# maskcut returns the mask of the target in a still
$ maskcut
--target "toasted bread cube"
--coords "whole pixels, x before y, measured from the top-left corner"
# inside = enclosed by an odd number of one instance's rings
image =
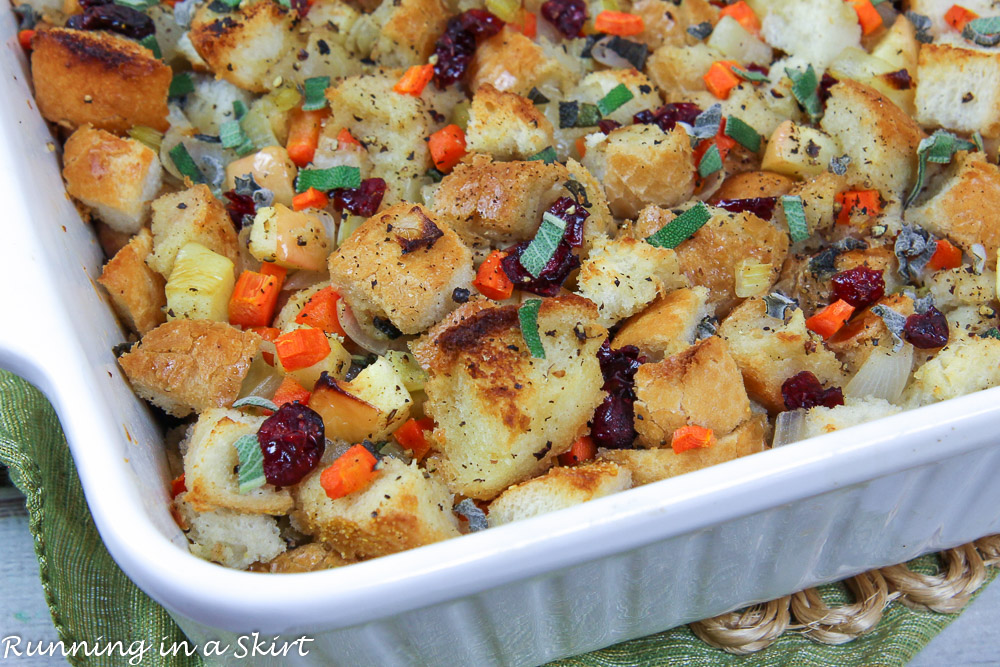
[[[288,156],[286,149],[280,146],[268,146],[253,154],[233,161],[226,166],[225,191],[235,189],[235,179],[251,176],[258,185],[271,191],[274,196],[274,202],[290,207],[295,194],[294,183],[298,170]]]
[[[161,276],[150,269],[145,261],[152,248],[152,237],[147,229],[143,229],[105,265],[98,280],[106,289],[111,297],[115,311],[130,329],[142,335],[165,321],[163,307],[167,304],[164,290],[165,282]]]
[[[833,408],[819,406],[809,409],[805,412],[803,429],[800,434],[801,439],[813,437],[896,414],[901,412],[901,408],[883,399],[868,397],[863,399],[847,397],[844,404]]]
[[[535,107],[529,100],[514,93],[499,91],[490,84],[485,84],[476,91],[472,100],[466,134],[467,149],[471,152],[488,153],[497,159],[525,159],[553,145],[553,125]]]
[[[321,542],[312,542],[288,550],[265,563],[257,563],[250,567],[250,571],[282,574],[289,573],[298,573],[318,571],[340,567],[354,563],[356,559],[345,559],[328,544]]]
[[[676,429],[693,424],[711,429],[717,438],[729,433],[750,416],[750,404],[738,366],[729,353],[727,344],[720,338],[713,336],[662,362],[642,364],[636,374],[635,427],[638,433],[637,445],[644,447],[658,447],[669,446],[672,434]]]
[[[706,93],[703,76],[715,61],[722,59],[722,55],[704,43],[700,42],[690,46],[665,44],[654,51],[647,61],[647,72],[655,84],[670,97],[684,98],[696,93]]]
[[[631,470],[633,486],[644,485],[711,466],[765,450],[766,418],[760,414],[746,421],[731,433],[718,439],[711,447],[691,449],[678,454],[671,448],[604,450],[599,451],[599,459],[611,461]]]
[[[844,49],[830,65],[829,73],[838,80],[851,79],[872,88],[890,100],[908,115],[912,116],[915,112],[914,99],[916,90],[910,78],[905,84],[901,81],[899,73],[900,68],[894,64],[867,52],[859,47],[849,47]],[[917,71],[915,67],[906,72],[907,76],[914,77]]]
[[[872,55],[891,64],[895,70],[905,69],[911,76],[915,76],[918,70],[918,58],[921,44],[917,41],[915,28],[905,15],[897,16],[893,24],[885,35],[871,50]]]
[[[131,40],[108,32],[89,32],[60,28],[38,31],[33,38],[31,58],[35,97],[41,113],[47,120],[71,129],[90,124],[96,128],[122,135],[134,125],[148,126],[160,131],[167,131],[167,95],[172,76],[171,68],[154,57],[151,51]]]
[[[556,466],[543,475],[510,487],[489,504],[488,524],[492,527],[530,518],[570,507],[631,488],[631,474],[629,470],[609,461],[598,460],[575,466]]]
[[[378,317],[388,318],[402,333],[419,333],[440,320],[457,305],[451,298],[454,289],[460,287],[469,288],[474,277],[471,252],[462,242],[457,233],[419,204],[400,203],[368,219],[329,258],[330,279],[358,319]]]
[[[818,70],[823,71],[845,46],[856,46],[860,44],[861,33],[857,15],[851,5],[840,0],[771,0],[759,3],[758,11],[762,24],[761,34],[768,44],[813,65]]]
[[[254,563],[270,561],[287,550],[287,544],[281,536],[279,527],[275,518],[264,514],[253,514],[225,509],[200,513],[195,511],[185,500],[186,493],[178,496],[174,502],[175,517],[185,530],[191,553],[201,558],[235,569],[245,569]]]
[[[399,426],[409,418],[412,399],[395,367],[380,356],[374,363],[366,367],[350,382],[337,380],[329,375],[322,377],[316,382],[309,404],[324,420],[327,437],[352,442],[360,442],[366,439],[374,441],[384,440]]]
[[[99,218],[117,231],[133,234],[139,231],[149,214],[149,203],[156,195],[162,184],[162,170],[157,153],[136,140],[120,138],[103,130],[95,129],[88,125],[75,131],[65,143],[63,175],[68,193],[93,209]]]
[[[194,47],[218,78],[222,78],[243,89],[255,92],[265,92],[274,87],[275,67],[286,53],[297,51],[304,41],[299,35],[294,14],[276,2],[262,2],[249,5],[235,12],[216,17],[207,9],[200,10],[192,24],[189,36]]]
[[[319,217],[307,211],[295,211],[277,202],[274,206],[258,209],[250,232],[248,248],[251,255],[262,262],[272,262],[285,268],[309,271],[322,271],[326,264],[332,244]]]
[[[225,323],[196,320],[175,320],[161,325],[145,334],[137,345],[119,358],[119,363],[139,395],[176,417],[184,417],[194,411],[230,406],[239,394],[242,381],[259,347],[261,338],[253,332],[239,330]]]
[[[689,199],[694,192],[695,176],[690,139],[685,131],[678,127],[665,134],[657,126],[639,124],[618,128],[593,145],[589,141],[583,163],[604,186],[611,211],[618,218],[635,218],[643,207],[649,204],[668,207],[679,204]]]
[[[942,44],[925,44],[920,47],[920,64],[917,70],[917,120],[926,128],[943,127],[961,132],[980,131],[985,138],[996,139],[1000,134],[1000,53],[959,48]]]
[[[546,358],[532,358],[521,332],[516,306],[497,307],[481,301],[467,303],[412,345],[414,355],[430,376],[424,387],[427,397],[424,410],[437,423],[433,436],[438,448],[437,467],[451,490],[476,499],[492,499],[507,487],[542,473],[587,430],[587,423],[605,395],[596,353],[607,334],[598,324],[597,307],[580,297],[570,295],[542,300],[537,325]]]
[[[405,68],[414,65],[424,64],[434,51],[435,42],[444,31],[449,17],[449,10],[441,0],[384,0],[372,15],[372,19],[381,26],[380,34],[372,49],[371,58],[385,66]]]
[[[213,196],[207,185],[197,185],[187,190],[163,195],[152,203],[152,215],[153,253],[146,259],[149,266],[166,278],[170,277],[177,252],[188,243],[195,242],[227,258],[237,266],[241,265],[237,235],[225,207]]]
[[[617,349],[629,345],[637,346],[648,361],[655,362],[683,351],[695,342],[698,325],[712,313],[712,308],[706,304],[710,291],[702,285],[675,290],[658,299],[644,310],[628,319],[620,328],[614,338],[612,347]]]
[[[648,109],[657,109],[662,102],[659,93],[648,77],[636,69],[608,69],[590,73],[581,80],[570,94],[573,100],[596,104],[612,90],[623,84],[633,96],[632,98],[604,117],[623,124],[629,124],[636,113]]]
[[[997,300],[997,277],[995,272],[988,269],[979,274],[969,271],[966,266],[952,269],[935,271],[924,283],[934,300],[935,307],[946,313],[950,310],[964,306],[980,306]]]
[[[901,403],[911,408],[961,396],[1000,384],[1000,339],[972,337],[950,343],[914,372],[911,382],[904,391]]]
[[[572,73],[559,61],[547,55],[542,47],[521,33],[505,27],[501,32],[478,45],[469,72],[469,90],[477,90],[484,84],[492,84],[497,90],[514,92],[520,95],[527,95],[532,88],[564,89],[572,80]]]
[[[243,494],[239,492],[238,466],[239,462],[235,443],[242,435],[255,435],[264,419],[230,409],[212,409],[202,412],[192,430],[184,460],[184,473],[187,492],[185,499],[198,512],[226,509],[253,514],[283,515],[292,509],[293,502],[289,489],[280,489],[268,484]]]
[[[916,176],[917,148],[924,135],[918,124],[888,99],[870,87],[848,79],[841,81],[831,88],[824,115],[820,123],[822,129],[836,140],[851,159],[846,176],[850,181],[868,184],[887,196],[891,195],[900,196],[911,187]]]
[[[788,193],[796,183],[795,179],[783,174],[767,171],[750,171],[729,175],[708,202],[714,204],[721,200],[734,199],[773,197],[778,197]]]
[[[663,296],[674,289],[687,286],[687,279],[681,272],[676,252],[671,249],[655,247],[644,241],[624,235],[615,240],[608,239],[596,240],[587,259],[582,263],[578,277],[577,292],[597,305],[602,325],[608,327],[640,311],[657,298]]]
[[[767,316],[764,299],[750,298],[735,308],[719,326],[718,333],[729,345],[729,351],[741,370],[748,395],[774,413],[785,409],[781,388],[784,381],[802,371],[812,371],[823,385],[841,385],[845,379],[840,363],[832,352],[826,348],[818,335],[806,329],[804,313],[798,309],[786,314],[786,321]]]
[[[840,147],[835,140],[822,132],[810,127],[796,124],[791,121],[786,121],[776,128],[768,140],[760,169],[798,178],[805,178],[818,175],[827,170],[831,159],[841,155]]]
[[[980,243],[985,247],[990,265],[995,263],[1000,242],[1000,221],[996,218],[1000,205],[1000,168],[989,162],[984,154],[960,152],[955,157],[945,174],[937,191],[918,206],[907,209],[904,216],[908,223],[917,224],[940,236],[945,236],[968,252],[973,244]]]
[[[826,171],[816,176],[795,184],[787,193],[791,196],[801,197],[808,230],[811,236],[817,231],[832,228],[837,216],[836,195],[848,188],[848,179],[844,176],[838,175]],[[776,224],[781,228],[787,228],[787,223],[782,206],[776,206],[772,222]]]
[[[345,558],[371,558],[398,552],[459,536],[458,521],[452,510],[452,494],[436,477],[427,476],[414,462],[408,465],[397,459],[387,457],[382,460],[378,474],[369,486],[339,499],[330,500],[320,483],[322,465],[302,481],[294,490],[296,506],[292,516],[304,530],[334,548]]]
[[[644,31],[631,39],[645,43],[651,49],[655,49],[664,44],[679,46],[696,43],[696,39],[686,32],[688,28],[704,22],[715,24],[718,17],[718,10],[706,0],[686,0],[676,5],[667,6],[660,0],[635,0],[631,5],[630,12],[643,18]]]

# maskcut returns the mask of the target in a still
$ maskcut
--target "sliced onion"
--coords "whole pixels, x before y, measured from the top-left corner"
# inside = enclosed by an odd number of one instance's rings
[[[890,402],[896,402],[903,392],[912,368],[913,346],[906,343],[903,348],[896,352],[880,347],[875,348],[867,359],[844,389],[844,396],[861,398],[870,397],[880,398]]]
[[[291,273],[283,285],[283,291],[289,291],[293,292],[311,287],[321,282],[329,280],[329,273],[322,271],[309,271],[299,270]]]
[[[252,362],[245,377],[238,397],[257,396],[267,398],[272,397],[283,379],[283,374],[263,360],[262,356],[257,356]],[[262,341],[262,351],[266,351],[264,343],[270,346],[270,352],[274,354],[274,344],[267,341]]]
[[[338,299],[337,307],[338,320],[349,338],[365,350],[381,356],[391,349],[390,341],[376,338],[368,333],[363,329],[344,299]]]
[[[803,439],[803,434],[805,427],[805,417],[806,411],[802,409],[781,412],[776,419],[774,434],[772,442],[772,449],[793,443]]]
[[[614,36],[610,36],[597,41],[593,46],[591,52],[592,58],[597,62],[614,69],[631,69],[633,66],[630,62],[608,47]]]

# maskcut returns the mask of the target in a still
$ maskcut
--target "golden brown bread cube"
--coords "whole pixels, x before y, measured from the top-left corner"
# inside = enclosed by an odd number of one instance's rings
[[[98,282],[105,287],[111,297],[115,311],[130,329],[142,335],[165,321],[165,314],[162,308],[167,304],[164,290],[165,282],[163,277],[151,270],[145,261],[152,249],[152,237],[148,230],[143,229],[104,266]]]
[[[510,487],[489,504],[488,520],[491,527],[529,518],[575,505],[609,495],[631,487],[631,474],[629,470],[609,461],[596,460],[576,466],[556,466],[543,475]]]
[[[423,65],[434,51],[435,41],[444,31],[449,15],[448,9],[441,0],[384,0],[378,9],[373,13],[372,18],[382,25],[380,35],[371,52],[371,58],[384,66],[405,68],[414,65]]]
[[[983,153],[960,152],[956,155],[944,176],[938,189],[917,206],[907,209],[904,216],[908,223],[917,224],[939,236],[946,237],[969,253],[973,244],[980,243],[986,248],[988,261],[991,266],[995,263],[1000,242],[1000,221],[996,218],[1000,207],[1000,168],[989,162]]]
[[[802,371],[812,371],[823,385],[840,385],[846,380],[841,365],[831,350],[826,348],[821,337],[806,329],[804,313],[798,308],[787,314],[784,321],[767,315],[766,306],[762,298],[750,298],[735,308],[719,326],[718,333],[729,344],[729,351],[742,371],[746,391],[750,397],[764,405],[770,412],[775,413],[785,409],[781,388],[784,381]]]
[[[509,91],[526,96],[533,87],[554,86],[559,89],[571,81],[571,72],[557,60],[546,55],[542,47],[521,33],[505,27],[501,32],[478,44],[469,71],[469,89],[474,90],[487,83],[502,91]]]
[[[514,93],[499,91],[490,84],[485,84],[476,91],[471,103],[466,134],[467,150],[471,152],[486,153],[498,159],[509,160],[513,159],[524,160],[553,145],[553,127],[549,120],[535,108],[531,101]]]
[[[242,435],[255,435],[265,418],[246,414],[233,409],[211,409],[200,413],[190,435],[187,450],[184,456],[184,475],[187,492],[184,500],[196,511],[202,512],[225,509],[254,514],[283,515],[292,509],[293,503],[290,491],[267,484],[246,493],[240,493],[237,469],[239,464],[235,443]]]
[[[640,486],[715,465],[765,450],[766,418],[762,415],[756,415],[746,421],[731,433],[718,439],[712,447],[691,449],[678,454],[671,448],[603,450],[599,451],[599,458],[614,462],[631,470],[633,486]]]
[[[259,347],[261,337],[252,332],[239,330],[225,323],[200,320],[179,319],[165,323],[145,334],[137,345],[119,358],[119,363],[139,395],[174,416],[183,417],[194,411],[200,412],[209,408],[227,407],[237,398],[244,377]]]
[[[63,175],[68,193],[93,209],[100,219],[119,232],[137,233],[148,216],[150,203],[162,186],[162,169],[156,152],[134,139],[122,138],[88,125],[77,129],[65,143]]]
[[[918,68],[916,74],[916,119],[927,128],[941,127],[962,132],[980,131],[985,138],[997,138],[1000,134],[1000,54],[988,51],[959,48],[945,44],[921,44]]]
[[[727,344],[720,338],[713,336],[662,362],[641,364],[636,374],[635,427],[638,433],[637,444],[643,447],[661,447],[669,445],[673,432],[677,429],[692,424],[712,429],[717,438],[729,433],[750,416],[750,405],[739,368],[729,352]]]
[[[630,345],[636,346],[649,362],[657,362],[668,356],[680,353],[695,342],[698,325],[711,314],[712,308],[706,303],[710,292],[702,285],[674,290],[652,303],[648,308],[626,320],[615,335],[612,345],[615,349]]]
[[[437,478],[427,475],[414,461],[410,466],[395,458],[385,457],[380,464],[377,477],[365,488],[335,500],[329,498],[320,483],[321,475],[327,464],[323,463],[293,489],[296,505],[291,516],[301,529],[333,547],[346,559],[378,557],[459,536],[458,522],[452,510],[452,494]]]
[[[330,256],[328,262],[332,282],[358,318],[386,317],[403,333],[418,333],[440,320],[457,305],[451,296],[454,289],[460,287],[468,288],[474,278],[471,253],[454,230],[422,206],[405,202],[389,208],[367,220]]]
[[[796,180],[780,173],[766,171],[750,171],[733,174],[727,177],[720,187],[708,201],[713,204],[723,200],[780,196],[788,193],[795,184]]]
[[[357,561],[353,559],[345,559],[329,545],[323,542],[312,542],[291,549],[264,563],[255,563],[249,567],[249,571],[271,573],[298,573],[319,571],[351,564]]]
[[[706,93],[703,77],[714,61],[720,59],[721,54],[702,43],[686,46],[666,43],[654,51],[648,59],[646,69],[650,77],[669,99],[685,99],[695,94]]]
[[[173,268],[174,260],[179,250],[188,243],[195,242],[231,260],[237,268],[241,263],[237,234],[225,206],[213,196],[207,185],[199,184],[189,189],[164,195],[155,200],[152,205],[152,216],[153,252],[147,259],[148,265],[163,276],[169,278]]]
[[[868,358],[875,348],[892,349],[894,340],[882,319],[868,308],[853,315],[850,321],[828,339],[827,345],[843,362],[849,373],[855,373]],[[884,305],[906,317],[914,314],[914,304],[911,298],[902,294],[891,294],[879,300],[879,305]]]
[[[121,135],[134,125],[145,125],[160,131],[167,131],[167,95],[172,76],[171,68],[153,56],[152,52],[133,41],[108,32],[88,32],[59,28],[38,31],[33,38],[31,60],[35,97],[42,115],[48,120],[72,129],[86,124]]]
[[[546,358],[532,358],[520,328],[516,306],[496,306],[482,301],[465,304],[411,346],[418,362],[430,375],[424,387],[427,397],[423,410],[437,422],[433,435],[439,455],[432,460],[451,490],[476,499],[491,499],[510,485],[542,473],[587,430],[587,423],[604,397],[602,376],[595,353],[608,334],[599,324],[596,306],[575,295],[543,299],[538,316],[538,328]]]
[[[834,174],[827,171],[819,175],[804,181],[797,183],[787,193],[792,196],[799,196],[802,200],[807,225],[810,235],[819,230],[831,228],[836,218],[836,194],[848,189],[848,179],[844,176]],[[782,206],[776,206],[773,222],[783,228],[788,228]]]
[[[697,43],[696,39],[687,32],[688,28],[706,22],[714,25],[718,18],[718,10],[706,0],[687,0],[677,4],[672,3],[667,4],[660,0],[637,0],[631,4],[630,12],[643,18],[644,31],[631,39],[644,43],[651,49],[656,49],[663,44],[679,46]]]

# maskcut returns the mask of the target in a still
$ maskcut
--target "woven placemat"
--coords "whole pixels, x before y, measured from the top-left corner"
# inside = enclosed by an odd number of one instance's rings
[[[976,543],[816,589],[754,607],[555,663],[560,666],[701,665],[776,666],[781,665],[902,666],[916,655],[998,571],[986,566],[1000,559],[1000,538],[987,538]],[[0,462],[10,467],[10,480],[24,493],[45,596],[60,638],[67,644],[81,640],[144,641],[152,645],[183,640],[183,634],[165,611],[136,587],[115,564],[104,547],[93,524],[59,423],[49,403],[32,385],[0,369]],[[201,658],[163,657],[150,652],[142,664],[187,667],[201,664]],[[77,656],[68,658],[73,665],[127,665],[127,659],[120,656]]]

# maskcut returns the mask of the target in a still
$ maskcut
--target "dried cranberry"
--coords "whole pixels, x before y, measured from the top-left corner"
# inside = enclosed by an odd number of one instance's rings
[[[71,16],[66,22],[67,27],[80,30],[108,30],[138,40],[155,33],[155,25],[151,18],[141,12],[126,6],[113,4],[102,4],[89,6],[82,14]]]
[[[225,197],[229,202],[226,207],[233,223],[237,229],[242,229],[246,215],[252,220],[256,211],[256,206],[251,195],[237,194],[235,190],[231,190],[223,193]]]
[[[824,73],[819,83],[817,93],[820,100],[824,105],[831,95],[830,89],[840,81],[827,73]]]
[[[307,15],[312,3],[307,0],[290,0],[290,8],[296,11],[300,18],[303,18]]]
[[[362,181],[359,188],[343,188],[335,190],[333,196],[333,201],[335,208],[347,211],[357,216],[370,217],[376,213],[383,199],[386,189],[386,182],[380,178],[370,178]]]
[[[769,76],[769,67],[767,66],[756,63],[748,63],[745,70],[759,73],[765,76]]]
[[[786,409],[791,410],[821,406],[832,408],[844,404],[844,398],[841,388],[835,386],[825,390],[815,375],[809,371],[803,371],[784,381],[781,388],[782,395]]]
[[[777,201],[777,197],[753,197],[755,198],[734,199],[722,200],[718,201],[713,205],[731,212],[749,212],[765,220],[770,220],[773,216],[774,208]]]
[[[890,72],[882,75],[885,80],[895,89],[900,90],[907,90],[913,88],[913,81],[907,69],[901,69],[896,71]]]
[[[574,199],[567,197],[560,197],[546,211],[567,222],[564,234],[564,240],[572,247],[578,247],[582,246],[584,224],[590,213],[582,206],[577,204]],[[570,209],[574,212],[569,213]]]
[[[434,76],[436,85],[442,89],[462,79],[468,69],[476,49],[477,43],[498,33],[505,24],[499,18],[485,10],[473,9],[448,19],[444,33],[436,41],[434,54],[437,59],[434,65]]]
[[[665,132],[669,132],[676,126],[677,122],[683,122],[692,125],[702,110],[694,103],[670,103],[661,107],[654,112],[650,110],[641,111],[634,115],[633,122],[639,124],[656,124]]]
[[[472,33],[477,42],[487,39],[500,32],[504,26],[504,22],[498,17],[487,10],[479,9],[470,9],[457,16],[461,29]]]
[[[570,39],[578,37],[587,19],[587,3],[583,0],[548,0],[541,5],[541,15],[565,37]]]
[[[636,346],[624,346],[616,350],[611,349],[609,342],[605,340],[597,353],[604,381],[603,390],[609,394],[595,411],[592,428],[592,437],[599,446],[610,448],[625,448],[631,446],[637,434],[634,428],[635,374],[643,360]]]
[[[906,338],[914,347],[922,349],[939,348],[947,344],[949,339],[949,326],[945,314],[932,306],[923,313],[910,315],[906,320],[904,327],[904,333]]]
[[[85,10],[94,7],[104,5],[108,5],[112,4],[113,0],[77,0],[80,7]]]
[[[558,245],[555,252],[538,277],[534,277],[521,265],[519,258],[530,243],[527,241],[519,243],[507,249],[501,265],[508,278],[514,283],[516,288],[542,296],[555,296],[570,273],[576,268],[580,266],[580,259],[572,252],[570,246],[564,238]]]
[[[860,266],[836,274],[832,279],[834,300],[841,299],[858,309],[865,308],[875,303],[884,296],[885,285],[882,270],[875,270]]]
[[[261,424],[257,436],[263,455],[263,467],[265,479],[274,486],[289,486],[297,483],[316,467],[325,449],[325,436],[324,423],[320,415],[308,407],[296,402],[284,404]]]
[[[621,123],[610,119],[603,119],[598,122],[598,127],[601,132],[606,135],[617,129],[621,127]]]

